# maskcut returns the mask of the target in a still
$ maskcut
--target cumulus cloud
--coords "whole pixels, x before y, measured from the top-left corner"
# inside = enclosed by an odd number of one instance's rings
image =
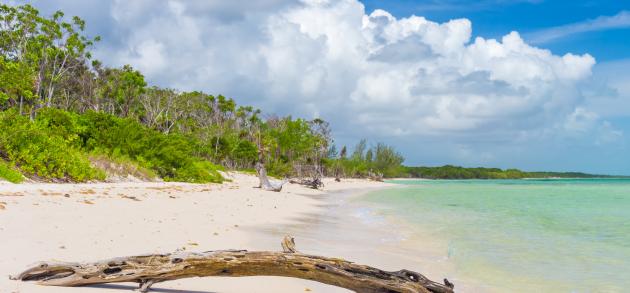
[[[332,121],[339,136],[382,138],[397,136],[405,140],[415,137],[418,141],[431,137],[454,139],[463,150],[470,150],[468,146],[480,141],[505,142],[566,132],[585,134],[582,123],[590,122],[589,131],[601,130],[613,138],[622,134],[595,113],[584,110],[584,85],[590,78],[595,59],[589,55],[561,55],[527,44],[517,32],[512,32],[499,39],[472,38],[472,24],[466,18],[437,23],[420,16],[397,18],[382,9],[367,14],[358,0],[303,0],[229,1],[129,1],[115,0],[103,11],[110,17],[99,22],[109,24],[108,37],[95,54],[111,65],[131,64],[143,71],[151,82],[162,86],[227,94],[241,103],[253,104],[269,112],[322,118]]]

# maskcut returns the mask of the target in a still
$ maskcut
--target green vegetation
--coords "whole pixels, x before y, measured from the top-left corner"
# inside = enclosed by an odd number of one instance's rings
[[[404,167],[403,177],[437,179],[512,179],[535,178],[608,178],[614,176],[588,174],[575,172],[527,172],[516,169],[510,169],[504,170],[496,168],[467,168],[456,166],[447,165],[439,167]]]
[[[84,181],[96,179],[104,179],[104,174],[98,170],[91,167],[86,155],[78,149],[78,136],[72,132],[72,126],[71,121],[53,121],[50,115],[42,115],[32,122],[28,118],[21,115],[14,110],[9,110],[0,113],[0,152],[2,156],[12,167],[17,166],[27,176],[39,178],[46,178],[63,181],[67,180],[76,181]]]
[[[368,147],[366,140],[361,140],[355,147],[353,153],[348,158],[346,147],[343,147],[338,156],[336,153],[336,149],[332,148],[329,153],[331,160],[327,161],[327,166],[336,177],[364,177],[368,176],[399,177],[404,177],[404,167],[401,165],[404,159],[395,149],[382,143],[378,143],[372,147]]]
[[[0,178],[13,183],[18,183],[22,182],[24,178],[23,178],[22,174],[7,163],[1,160],[0,161]]]

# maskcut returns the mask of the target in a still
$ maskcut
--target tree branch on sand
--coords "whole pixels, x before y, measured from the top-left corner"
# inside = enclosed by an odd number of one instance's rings
[[[80,286],[96,284],[128,282],[137,282],[141,292],[148,292],[153,284],[166,281],[195,277],[219,276],[228,277],[259,276],[284,276],[311,280],[360,292],[374,293],[379,292],[391,292],[410,293],[415,292],[454,293],[453,284],[444,279],[445,285],[435,282],[416,272],[405,270],[390,272],[367,266],[353,263],[345,260],[304,254],[296,251],[293,237],[286,235],[282,242],[283,252],[232,250],[209,251],[200,253],[182,252],[124,257],[90,263],[42,262],[11,278],[15,280],[28,281],[37,281],[39,285],[56,286]]]
[[[280,192],[283,186],[287,181],[288,180],[284,180],[279,182],[271,182],[268,178],[265,167],[263,163],[257,162],[255,168],[256,169],[260,182],[258,187],[264,189],[262,190]]]
[[[309,188],[316,189],[322,188],[325,186],[320,178],[314,177],[316,178],[310,179],[293,179],[288,181],[293,184],[297,184],[309,187]]]

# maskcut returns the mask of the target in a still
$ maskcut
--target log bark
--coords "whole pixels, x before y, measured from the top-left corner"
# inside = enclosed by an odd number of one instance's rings
[[[227,277],[260,276],[284,276],[312,280],[364,293],[387,292],[409,293],[416,292],[453,293],[453,285],[445,279],[445,285],[435,282],[416,272],[405,270],[390,272],[340,259],[309,255],[297,252],[292,237],[288,236],[282,240],[283,252],[232,250],[209,251],[198,253],[182,252],[124,257],[90,263],[41,262],[11,279],[26,281],[37,281],[40,285],[57,286],[81,286],[95,284],[130,282],[140,283],[140,292],[147,292],[153,284],[166,281],[194,277],[220,276]]]
[[[259,180],[260,181],[259,188],[262,188],[263,190],[270,191],[280,192],[283,186],[287,181],[288,180],[284,180],[280,182],[271,182],[268,178],[264,164],[260,163],[257,163],[255,167],[258,174]]]

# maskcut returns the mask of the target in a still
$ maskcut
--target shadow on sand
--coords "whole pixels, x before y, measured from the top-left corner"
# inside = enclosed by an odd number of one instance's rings
[[[90,285],[84,287],[93,288],[109,289],[120,290],[125,290],[132,291],[138,288],[138,286],[129,285],[111,284],[100,284],[96,285]],[[218,293],[213,291],[193,291],[189,290],[171,289],[151,287],[150,292],[173,293]]]

